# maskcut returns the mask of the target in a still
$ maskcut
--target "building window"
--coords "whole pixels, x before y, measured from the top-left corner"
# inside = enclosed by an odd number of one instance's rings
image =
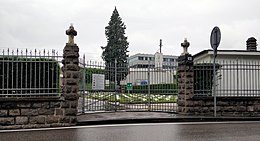
[[[163,58],[163,62],[168,62],[168,58]]]
[[[138,60],[144,60],[144,57],[138,57]]]

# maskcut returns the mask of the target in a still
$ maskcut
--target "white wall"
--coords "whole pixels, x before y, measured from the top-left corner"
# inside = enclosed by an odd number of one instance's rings
[[[176,78],[175,80],[174,75],[176,75],[176,70],[172,69],[166,69],[168,70],[160,69],[150,69],[150,78],[148,78],[148,68],[131,68],[129,73],[126,78],[126,80],[121,81],[121,84],[131,83],[135,85],[140,85],[140,82],[145,80],[148,81],[150,80],[150,84],[167,84],[176,83]]]

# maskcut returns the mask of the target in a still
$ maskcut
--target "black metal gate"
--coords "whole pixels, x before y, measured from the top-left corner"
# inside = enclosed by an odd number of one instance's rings
[[[86,112],[94,112],[117,111],[152,111],[173,112],[177,112],[177,97],[178,91],[177,87],[176,66],[172,66],[165,68],[155,68],[151,66],[147,65],[140,66],[134,66],[106,65],[103,63],[92,61],[85,62],[85,58],[80,62],[82,79],[80,81],[80,87],[79,112],[85,113]],[[118,78],[120,78],[120,82],[117,83]]]

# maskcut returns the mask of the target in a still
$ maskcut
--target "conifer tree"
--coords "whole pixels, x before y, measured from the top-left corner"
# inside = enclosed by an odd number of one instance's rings
[[[129,44],[125,35],[125,31],[126,27],[121,18],[116,8],[115,8],[109,21],[108,26],[105,27],[105,33],[107,40],[107,45],[103,47],[101,47],[103,51],[102,55],[102,59],[105,61],[106,65],[106,73],[107,71],[106,79],[108,79],[111,81],[116,81],[117,85],[119,85],[121,80],[125,78],[128,73],[127,59],[128,55],[127,56],[128,50],[127,51],[128,47]],[[115,79],[115,70],[117,74]],[[112,67],[117,69],[111,69]]]

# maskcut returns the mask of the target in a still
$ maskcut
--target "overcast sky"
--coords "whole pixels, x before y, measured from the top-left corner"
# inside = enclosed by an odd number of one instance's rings
[[[163,39],[163,44],[162,53],[169,55],[180,55],[182,51],[180,44],[186,37],[190,43],[189,52],[195,54],[205,49],[210,49],[209,37],[214,26],[218,26],[222,34],[222,38],[219,49],[245,49],[247,39],[252,36],[260,40],[260,0],[1,0],[0,3],[0,49],[12,48],[13,49],[19,48],[20,49],[46,49],[48,50],[55,49],[61,52],[67,41],[67,37],[64,32],[72,22],[75,28],[78,32],[78,36],[74,40],[79,45],[81,57],[85,52],[87,59],[95,60],[102,60],[100,58],[102,51],[100,46],[106,46],[105,26],[107,26],[115,6],[127,28],[125,33],[128,38],[130,55],[137,53],[146,53],[153,54],[159,50],[159,40]]]

